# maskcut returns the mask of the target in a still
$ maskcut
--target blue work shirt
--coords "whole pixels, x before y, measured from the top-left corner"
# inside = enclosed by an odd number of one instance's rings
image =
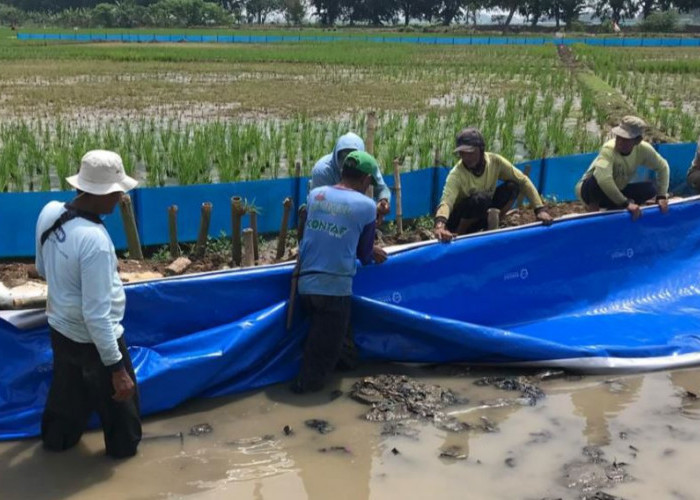
[[[376,205],[370,198],[356,191],[338,186],[326,186],[312,189],[307,200],[307,217],[300,249],[300,263],[298,287],[299,293],[307,295],[314,294],[318,295],[345,296],[352,295],[352,279],[356,272],[357,258],[363,265],[371,263],[375,234]]]

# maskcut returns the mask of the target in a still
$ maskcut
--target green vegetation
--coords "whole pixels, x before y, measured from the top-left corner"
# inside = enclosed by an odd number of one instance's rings
[[[628,97],[621,102],[626,112],[640,109],[676,139],[693,140],[700,131],[698,119],[698,78],[697,49],[611,49],[575,47],[580,61],[590,67],[600,92],[592,92],[562,66],[554,46],[436,46],[355,42],[248,45],[188,44],[94,44],[18,42],[7,29],[0,34],[0,192],[42,190],[65,188],[62,178],[74,171],[82,154],[90,148],[110,148],[122,154],[128,171],[148,186],[234,181],[288,176],[297,161],[306,176],[317,159],[331,151],[338,136],[350,130],[365,136],[367,110],[377,113],[375,153],[387,173],[394,157],[402,157],[404,170],[455,162],[452,151],[455,132],[468,125],[481,127],[490,148],[515,161],[595,150],[607,134],[609,118],[601,110],[601,99],[614,89]]]

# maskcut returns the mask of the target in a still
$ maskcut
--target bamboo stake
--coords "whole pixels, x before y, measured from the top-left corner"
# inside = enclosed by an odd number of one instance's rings
[[[180,248],[178,243],[177,228],[177,219],[178,205],[173,205],[168,208],[169,228],[170,253],[172,258],[177,259],[181,254]]]
[[[195,248],[195,256],[198,258],[204,257],[211,218],[212,204],[209,202],[204,202],[201,207],[201,215],[199,232]]]
[[[249,209],[250,227],[253,233],[253,243],[254,261],[257,263],[259,260],[259,243],[258,232],[257,217],[257,213],[255,209]]]
[[[253,230],[250,228],[246,228],[242,233],[243,237],[243,241],[244,249],[242,260],[242,267],[249,267],[253,266],[255,261],[254,253],[254,245],[253,243],[254,239]]]
[[[123,193],[119,203],[125,233],[127,240],[130,257],[137,260],[143,260],[143,256],[133,210],[132,200],[129,194]]]
[[[276,260],[281,260],[284,255],[286,243],[287,230],[288,228],[290,211],[292,206],[292,202],[291,198],[287,197],[283,202],[283,214],[281,226],[278,238],[276,256]]]
[[[370,154],[374,156],[374,141],[376,129],[376,113],[373,111],[369,111],[367,117],[366,134],[365,147],[365,151]]]
[[[515,205],[517,208],[521,208],[523,203],[524,197],[524,191],[523,193],[522,189],[517,198]],[[525,176],[530,177],[531,169],[531,164],[528,164],[524,166],[523,172]]]
[[[398,158],[394,158],[393,162],[394,180],[395,208],[396,217],[395,217],[398,231],[398,235],[403,233],[402,208],[402,193],[400,171],[400,163]]]
[[[493,230],[498,228],[499,226],[500,210],[496,208],[489,208],[487,212],[487,230]]]
[[[233,196],[231,200],[232,237],[232,261],[234,266],[240,266],[242,261],[241,244],[241,218],[245,211],[242,201],[242,198],[238,196]]]

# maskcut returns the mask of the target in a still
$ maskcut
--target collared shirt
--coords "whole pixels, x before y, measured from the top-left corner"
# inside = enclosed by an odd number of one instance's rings
[[[652,145],[644,141],[634,147],[630,155],[624,156],[615,150],[615,138],[604,144],[596,158],[576,186],[576,195],[581,199],[581,186],[584,180],[593,175],[601,189],[610,200],[618,205],[624,205],[627,199],[621,192],[635,175],[638,167],[644,166],[657,172],[658,194],[666,197],[668,190],[670,173],[668,162],[654,150]]]
[[[437,217],[448,218],[456,202],[461,198],[472,196],[477,193],[485,193],[492,197],[497,187],[499,180],[516,182],[535,209],[544,206],[541,198],[529,178],[503,157],[495,153],[485,152],[484,157],[485,166],[484,171],[479,177],[462,164],[461,160],[453,167],[448,175],[443,191],[441,200],[437,210]]]
[[[94,343],[105,366],[115,365],[122,357],[116,341],[123,333],[122,321],[125,309],[125,294],[117,270],[117,260],[113,244],[104,226],[81,218],[72,219],[51,234],[42,246],[40,242],[41,234],[50,227],[65,211],[64,203],[54,201],[47,204],[40,213],[36,228],[36,267],[39,274],[45,277],[48,285],[47,313],[49,325],[68,338],[78,343]]]
[[[310,192],[307,202],[307,217],[300,249],[300,263],[298,288],[300,294],[310,294],[340,296],[352,295],[352,279],[356,272],[356,261],[359,257],[362,264],[369,264],[372,260],[372,250],[374,246],[376,206],[370,198],[356,191],[336,186],[327,186],[314,189]]]

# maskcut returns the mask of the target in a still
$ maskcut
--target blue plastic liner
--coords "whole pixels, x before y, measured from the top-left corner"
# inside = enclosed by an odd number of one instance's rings
[[[397,43],[467,45],[544,45],[548,44],[569,45],[580,43],[595,46],[624,46],[631,47],[654,46],[679,47],[684,46],[700,46],[700,38],[552,38],[508,37],[396,37],[375,36],[355,37],[331,36],[263,36],[245,35],[223,36],[191,35],[166,35],[180,41],[184,41],[192,43],[213,42],[226,43],[271,43],[305,41],[326,42],[349,41],[357,41],[381,43]],[[91,35],[77,34],[45,34],[17,33],[17,40],[60,40],[91,41]],[[155,34],[121,34],[119,40],[126,42],[139,42],[168,41]],[[103,35],[107,37],[112,35]]]
[[[559,221],[549,228],[537,225],[471,236],[449,244],[431,243],[395,254],[384,265],[360,268],[354,284],[353,326],[360,353],[366,359],[420,362],[537,363],[587,371],[626,364],[627,369],[671,368],[700,362],[700,202],[692,199],[672,204],[670,213],[662,216],[657,207],[645,208],[642,218],[634,223],[626,212],[614,212]],[[171,408],[192,397],[231,394],[287,380],[297,372],[307,320],[298,310],[293,328],[287,332],[284,326],[292,265],[285,265],[241,271],[217,273],[127,285],[127,309],[124,324],[139,383],[144,415]],[[51,376],[51,356],[47,326],[21,331],[0,318],[0,439],[36,436]]]

